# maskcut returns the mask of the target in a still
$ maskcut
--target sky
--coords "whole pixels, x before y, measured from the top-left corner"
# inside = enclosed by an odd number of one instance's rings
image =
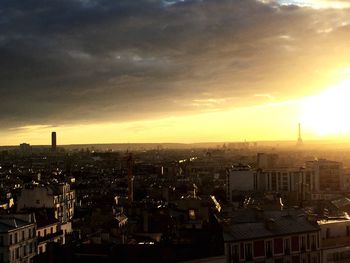
[[[92,143],[176,142],[287,140],[296,140],[298,123],[302,123],[304,139],[349,138],[350,127],[345,121],[350,99],[350,37],[350,0],[145,0],[2,0],[0,7],[0,145],[13,145],[25,142],[32,144],[50,144],[50,131],[57,131],[58,144]]]

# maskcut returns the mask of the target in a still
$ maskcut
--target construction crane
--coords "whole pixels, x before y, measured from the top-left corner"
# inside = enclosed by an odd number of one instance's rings
[[[125,158],[127,163],[127,167],[128,183],[128,203],[131,205],[133,201],[133,182],[134,178],[133,173],[133,157],[131,153],[128,153],[126,157]]]

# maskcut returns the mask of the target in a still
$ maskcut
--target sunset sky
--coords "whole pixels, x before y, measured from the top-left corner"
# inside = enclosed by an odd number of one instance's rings
[[[302,123],[304,140],[333,138],[350,139],[350,4],[350,0],[279,0],[101,0],[2,0],[0,7],[0,146],[26,142],[32,144],[50,144],[50,131],[57,131],[59,144],[87,143],[184,142],[263,140],[296,140],[298,122]]]

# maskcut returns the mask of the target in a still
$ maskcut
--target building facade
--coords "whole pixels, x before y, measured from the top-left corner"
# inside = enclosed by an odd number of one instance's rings
[[[320,230],[316,223],[309,222],[305,217],[296,217],[287,215],[277,218],[270,218],[253,222],[233,224],[224,227],[224,237],[226,262],[230,263],[247,262],[265,263],[269,262],[278,263],[321,263],[320,236]]]
[[[342,190],[342,182],[343,166],[341,162],[331,161],[323,159],[316,159],[318,160],[310,161],[306,162],[306,168],[311,170],[314,172],[316,181],[315,184],[315,192],[336,192]]]
[[[22,189],[21,194],[18,199],[17,210],[32,208],[54,208],[55,218],[62,223],[65,223],[71,220],[74,214],[75,195],[75,191],[70,189],[70,185],[66,183],[59,184],[52,184],[44,186],[33,186],[29,188]]]
[[[0,262],[19,262],[23,263],[31,262],[31,260],[36,254],[36,244],[37,240],[36,235],[36,226],[35,217],[31,214],[26,215],[22,214],[20,215],[0,215]]]
[[[321,238],[322,260],[323,263],[340,262],[350,262],[350,246],[349,248],[350,240],[350,220],[346,218],[341,219],[325,220],[317,221],[321,229]]]
[[[274,168],[272,169],[258,169],[254,176],[254,189],[258,191],[273,192],[294,192],[298,196],[299,200],[303,200],[311,198],[311,193],[316,190],[317,179],[314,171],[310,169],[300,168]]]
[[[233,191],[241,191],[246,192],[255,190],[254,189],[254,181],[255,171],[250,166],[241,164],[236,164],[238,165],[234,165],[229,169],[227,171],[227,180],[226,185],[227,199],[232,202]]]

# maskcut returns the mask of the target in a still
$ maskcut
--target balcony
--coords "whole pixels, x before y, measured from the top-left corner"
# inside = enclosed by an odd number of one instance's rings
[[[56,232],[51,234],[47,234],[46,236],[43,236],[39,237],[38,235],[38,243],[52,241],[54,241],[52,240],[58,237],[63,236],[63,230],[60,230]]]

